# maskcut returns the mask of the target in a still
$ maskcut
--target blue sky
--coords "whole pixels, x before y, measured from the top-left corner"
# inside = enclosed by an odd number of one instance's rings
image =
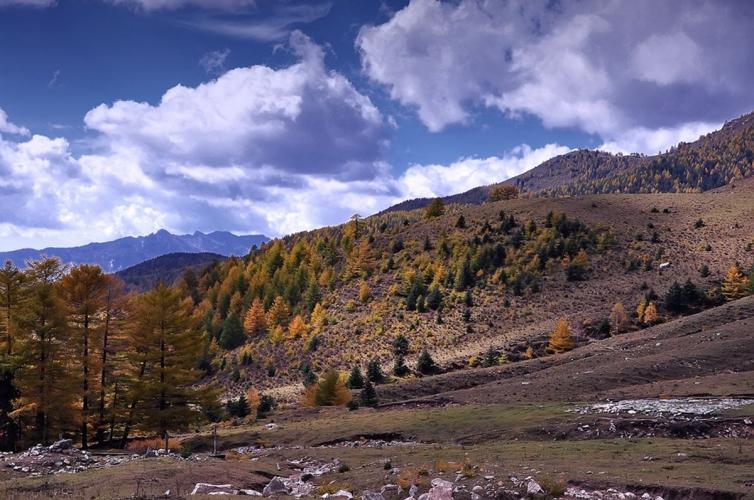
[[[653,153],[719,127],[725,120],[752,111],[752,8],[748,2],[688,1],[682,13],[669,2],[505,2],[477,0],[389,2],[340,0],[317,2],[245,0],[0,0],[0,227],[0,250],[26,246],[68,245],[152,232],[162,227],[179,232],[219,229],[277,235],[340,222],[356,211],[367,215],[406,198],[449,194],[516,175],[554,155],[582,147]]]

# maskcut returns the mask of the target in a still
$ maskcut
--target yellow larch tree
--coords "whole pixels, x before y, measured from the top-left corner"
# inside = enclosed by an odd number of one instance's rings
[[[554,353],[559,353],[571,350],[575,347],[575,342],[566,318],[562,318],[557,322],[553,331],[550,335],[548,347],[549,350]]]

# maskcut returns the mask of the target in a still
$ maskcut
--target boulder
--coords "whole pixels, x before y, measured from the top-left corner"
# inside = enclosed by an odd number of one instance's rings
[[[207,483],[197,483],[192,491],[191,495],[235,495],[239,492],[232,488],[231,484],[225,484],[219,485]]]
[[[242,489],[240,490],[239,490],[238,494],[244,496],[263,496],[262,493],[252,489]]]
[[[281,477],[274,477],[265,487],[263,490],[263,495],[267,496],[271,496],[281,494],[285,495],[289,494],[289,489]]]
[[[380,492],[383,496],[386,494],[398,494],[401,490],[401,489],[398,485],[394,484],[387,484],[382,487],[382,488]]]
[[[345,490],[338,490],[338,491],[331,495],[329,496],[332,497],[340,497],[350,499],[354,498],[353,497],[353,495],[349,492]]]
[[[544,493],[543,489],[542,488],[537,482],[532,479],[530,479],[527,484],[526,490],[527,494],[532,496]]]
[[[57,452],[70,449],[73,445],[73,441],[70,439],[62,439],[55,442],[49,446],[49,450]]]
[[[366,490],[362,492],[361,499],[364,500],[385,500],[382,494],[368,490]]]
[[[453,485],[451,482],[438,478],[436,478],[431,481],[431,488],[427,494],[427,500],[452,500],[453,496]]]

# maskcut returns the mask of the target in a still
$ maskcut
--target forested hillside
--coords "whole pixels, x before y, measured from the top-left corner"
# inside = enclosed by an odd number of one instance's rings
[[[468,191],[442,198],[447,203],[478,204],[488,201],[493,190],[502,185],[514,185],[522,196],[547,196],[551,197],[612,193],[704,192],[727,184],[736,179],[754,176],[754,114],[748,114],[729,122],[720,130],[709,134],[692,143],[682,143],[662,154],[647,156],[636,154],[624,155],[592,150],[579,150],[555,157],[520,175],[498,184],[481,186]],[[415,209],[425,207],[432,201],[428,197],[403,202],[389,208],[385,212]]]
[[[116,272],[117,276],[121,279],[129,290],[142,292],[147,291],[162,283],[172,287],[185,271],[190,268],[196,272],[201,272],[208,266],[226,260],[225,256],[212,253],[172,253],[151,259],[126,269]]]
[[[568,313],[567,330],[583,338],[596,338],[625,329],[641,328],[681,313],[718,304],[725,300],[720,287],[730,267],[739,261],[741,276],[751,272],[751,221],[731,230],[751,204],[748,190],[719,208],[717,195],[628,195],[556,200],[512,199],[477,206],[445,206],[438,200],[424,210],[387,214],[276,240],[243,259],[232,259],[181,285],[194,298],[195,310],[211,339],[212,378],[230,388],[252,386],[270,388],[292,383],[300,391],[302,382],[311,381],[333,366],[345,372],[355,367],[404,376],[422,375],[419,364],[425,350],[436,363],[458,368],[483,363],[490,348],[503,360],[548,354],[548,336],[556,320]],[[665,296],[676,285],[686,291],[679,307]]]

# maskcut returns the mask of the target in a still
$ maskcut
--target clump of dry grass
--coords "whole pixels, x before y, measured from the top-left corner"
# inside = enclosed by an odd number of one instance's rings
[[[142,454],[149,450],[163,449],[165,445],[165,441],[164,438],[152,437],[154,438],[147,438],[134,440],[129,442],[126,447],[127,450],[136,453]],[[177,439],[169,438],[168,445],[170,450],[176,451],[180,448],[181,444]]]

